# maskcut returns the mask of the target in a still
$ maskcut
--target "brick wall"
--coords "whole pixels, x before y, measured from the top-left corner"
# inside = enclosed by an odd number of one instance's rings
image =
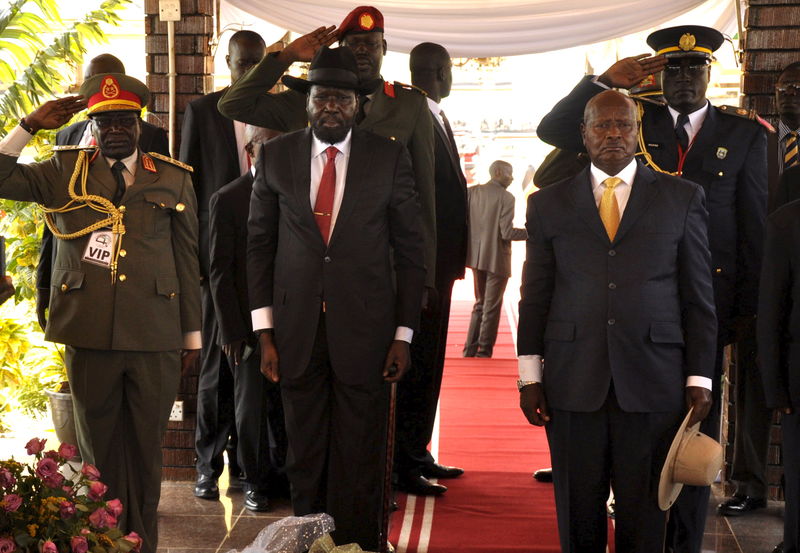
[[[173,154],[177,157],[180,141],[180,132],[183,112],[187,103],[211,91],[213,84],[213,61],[210,44],[214,31],[213,0],[181,0],[181,20],[175,23],[176,85],[176,137]],[[170,422],[162,445],[164,470],[163,480],[194,480],[194,442],[196,419],[196,398],[198,382],[197,371],[182,378],[177,399],[184,400],[184,420],[180,422]],[[167,128],[169,120],[167,24],[158,20],[158,0],[145,0],[145,41],[147,84],[153,94],[148,115],[149,122]]]
[[[748,0],[744,15],[744,51],[742,89],[744,96],[742,102],[743,107],[754,109],[772,124],[777,125],[777,110],[775,106],[774,89],[780,71],[791,62],[800,60],[800,0]],[[782,499],[780,481],[782,473],[780,444],[781,438],[779,416],[773,422],[768,460],[769,499]],[[733,437],[733,429],[729,428],[729,435]]]

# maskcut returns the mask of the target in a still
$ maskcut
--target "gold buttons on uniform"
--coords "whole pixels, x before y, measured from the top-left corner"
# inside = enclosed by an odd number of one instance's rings
[[[127,277],[125,274],[120,274],[119,276],[119,280],[122,282],[126,281]]]
[[[715,271],[716,274],[718,274],[722,273],[722,269],[720,268],[716,268]]]
[[[125,257],[127,254],[126,250],[122,249],[119,252],[120,257]]]
[[[126,209],[127,208],[123,205],[120,205],[118,209],[120,213],[125,213]]]
[[[397,139],[393,136],[388,137],[390,138],[390,140],[394,141]]]
[[[68,289],[68,285],[64,283],[64,284],[61,285],[61,290],[62,292],[66,292]]]
[[[172,292],[171,292],[168,297],[171,299],[173,299],[176,295],[176,293]]]
[[[724,172],[722,171],[721,170],[718,174],[718,176],[722,177],[723,175],[724,177]]]
[[[182,203],[178,203],[176,206],[176,211],[181,212],[183,212],[185,209],[185,205]]]
[[[163,202],[162,202],[158,205],[161,205],[159,206],[163,208],[167,205]]]

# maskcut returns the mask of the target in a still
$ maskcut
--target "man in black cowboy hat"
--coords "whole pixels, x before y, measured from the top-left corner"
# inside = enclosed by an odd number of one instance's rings
[[[631,88],[647,75],[660,72],[665,106],[642,103],[640,153],[641,159],[654,169],[679,175],[704,187],[709,215],[708,232],[718,330],[716,369],[713,378],[703,384],[712,391],[714,405],[700,430],[715,438],[719,435],[720,399],[723,346],[745,339],[738,349],[740,370],[754,371],[754,328],[767,201],[767,141],[763,126],[749,118],[749,112],[738,108],[712,106],[706,98],[713,52],[725,41],[722,34],[711,28],[699,26],[681,26],[657,30],[646,41],[656,52],[656,56],[641,55],[620,60],[600,76],[587,76],[544,117],[537,130],[538,135],[547,143],[572,151],[584,151],[578,130],[585,104],[592,97],[610,87]],[[682,553],[700,552],[710,489],[686,486],[672,510],[666,546]],[[742,496],[724,508],[736,507],[742,512],[761,506],[764,499],[748,497],[754,492],[743,491],[749,496]]]
[[[281,384],[289,446],[286,468],[292,487],[294,514],[327,512],[335,518],[337,543],[357,542],[366,550],[379,550],[387,416],[387,383],[399,380],[409,364],[409,343],[418,324],[425,276],[419,206],[409,156],[402,144],[353,127],[359,104],[357,93],[361,91],[356,59],[348,48],[321,49],[313,60],[307,80],[284,76],[284,84],[305,95],[309,127],[274,139],[263,145],[251,200],[248,230],[248,284],[254,331],[259,335],[262,374]]]

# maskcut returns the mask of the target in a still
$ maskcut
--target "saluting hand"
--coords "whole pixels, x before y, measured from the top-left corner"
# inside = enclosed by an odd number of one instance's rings
[[[12,282],[12,278],[6,275],[6,276],[0,278],[0,304],[2,304],[8,299],[14,295],[15,289]]]
[[[636,85],[649,75],[660,72],[666,64],[666,57],[662,55],[660,56],[651,56],[648,54],[640,54],[640,55],[624,58],[616,62],[605,72],[597,79],[608,87],[630,89]]]
[[[328,27],[320,27],[311,32],[296,39],[278,54],[278,59],[283,62],[289,64],[299,61],[304,62],[309,62],[320,48],[333,44],[337,39],[336,26],[330,26]]]
[[[87,101],[81,96],[70,96],[46,102],[24,118],[26,122],[34,132],[43,129],[55,129],[60,127],[68,122],[74,114],[82,110],[86,107]]]

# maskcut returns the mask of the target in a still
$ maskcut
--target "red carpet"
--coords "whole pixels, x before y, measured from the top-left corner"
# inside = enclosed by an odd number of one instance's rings
[[[506,316],[502,318],[493,359],[463,359],[461,353],[469,322],[471,302],[457,301],[453,305],[440,404],[440,421],[439,462],[463,467],[466,473],[458,479],[441,481],[449,487],[444,496],[436,499],[401,495],[398,502],[401,508],[393,515],[390,541],[398,546],[399,553],[444,553],[559,552],[552,485],[538,483],[530,476],[535,469],[550,466],[549,454],[544,430],[529,426],[518,407],[517,372],[513,340]]]

